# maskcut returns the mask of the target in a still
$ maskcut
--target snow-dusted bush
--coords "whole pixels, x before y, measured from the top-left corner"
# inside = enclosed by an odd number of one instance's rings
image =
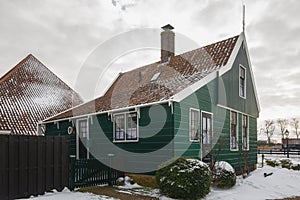
[[[220,162],[216,162],[212,173],[212,181],[214,186],[221,188],[229,188],[233,187],[236,183],[236,175],[234,170],[232,166],[228,163],[224,161],[218,161]]]
[[[293,164],[291,161],[292,160],[287,159],[283,159],[279,161],[281,162],[280,163],[283,169],[284,168],[291,169],[291,168]]]
[[[273,167],[279,166],[279,162],[275,160],[266,160],[266,164]]]
[[[160,166],[156,174],[156,179],[158,184],[160,188],[160,192],[163,194],[173,198],[188,199],[196,199],[201,198],[205,196],[209,193],[210,189],[211,177],[211,173],[209,168],[206,164],[201,161],[196,159],[184,158],[182,157],[173,162],[169,161]]]

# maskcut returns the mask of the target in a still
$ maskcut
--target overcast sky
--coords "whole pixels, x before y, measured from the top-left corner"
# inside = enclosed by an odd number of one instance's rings
[[[115,0],[111,1],[81,0],[0,0],[0,75],[2,75],[15,65],[22,59],[31,53],[35,56],[64,81],[74,88],[77,76],[84,62],[97,46],[114,36],[136,28],[158,28],[168,23],[172,24],[177,32],[193,40],[200,46],[223,39],[240,34],[242,30],[242,1],[234,0],[167,0],[163,1],[153,0]],[[244,0],[246,7],[246,35],[261,107],[260,121],[269,118],[273,118],[299,116],[300,78],[300,0]],[[133,56],[118,60],[118,66],[127,66],[131,61],[136,66],[159,60],[159,54],[151,54],[152,58],[145,53],[137,58]],[[127,70],[121,68],[108,73],[107,80],[112,80],[118,71]],[[159,43],[159,34],[157,39]]]

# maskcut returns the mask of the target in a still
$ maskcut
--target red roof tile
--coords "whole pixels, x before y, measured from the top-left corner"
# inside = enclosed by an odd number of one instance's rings
[[[0,83],[0,131],[10,131],[14,134],[25,134],[32,135],[36,134],[37,122],[41,121],[49,117],[57,114],[78,104],[82,103],[80,96],[76,93],[54,74],[32,55],[30,54],[1,78]]]
[[[92,113],[127,107],[137,105],[165,100],[167,100],[175,94],[181,91],[187,87],[200,80],[210,73],[219,69],[227,63],[237,41],[239,36],[236,36],[192,51],[191,51],[172,57],[169,63],[161,64],[158,62],[129,71],[121,74],[109,89],[103,96],[62,113],[46,120],[49,121]],[[151,81],[152,77],[160,71],[160,74],[156,81]]]

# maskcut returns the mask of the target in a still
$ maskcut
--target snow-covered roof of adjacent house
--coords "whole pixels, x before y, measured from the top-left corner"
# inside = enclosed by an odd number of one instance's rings
[[[157,62],[123,73],[121,73],[104,95],[94,100],[75,107],[50,118],[44,121],[52,121],[78,116],[108,111],[156,102],[160,102],[170,100],[187,88],[195,84],[206,77],[210,74],[219,70],[229,62],[238,41],[241,36],[240,43],[243,39],[243,33],[241,34],[197,49],[175,56],[171,57],[169,61],[165,63]]]
[[[36,134],[37,124],[38,122],[57,114],[78,104],[82,103],[81,97],[53,73],[44,65],[40,61],[30,54],[2,77],[0,79],[0,133],[26,134],[31,135]]]

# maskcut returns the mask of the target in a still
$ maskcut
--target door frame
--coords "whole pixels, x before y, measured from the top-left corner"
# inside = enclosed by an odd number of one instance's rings
[[[200,140],[201,150],[201,161],[203,157],[203,113],[206,114],[210,115],[211,117],[211,136],[210,134],[211,138],[211,149],[213,145],[212,146],[213,140],[213,113],[211,112],[201,110],[200,123],[200,138],[199,142]]]
[[[89,118],[79,118],[81,119],[77,119],[76,122],[76,159],[80,159],[79,156],[79,151],[80,143],[79,145],[80,140],[79,135],[79,122],[82,121],[86,121],[87,123],[87,140],[89,140]],[[89,147],[85,146],[85,147],[87,151],[87,155],[86,156],[88,160],[89,158]]]

